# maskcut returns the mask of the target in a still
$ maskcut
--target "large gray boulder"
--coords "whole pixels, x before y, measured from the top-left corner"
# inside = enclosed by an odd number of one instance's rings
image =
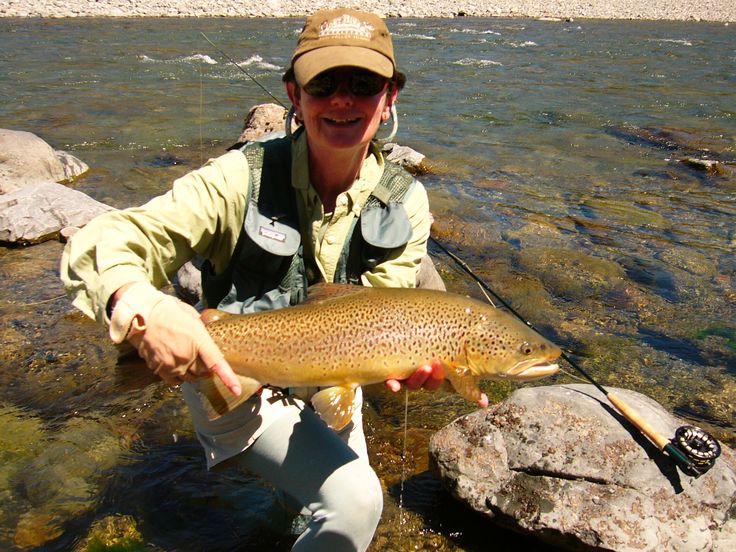
[[[0,194],[4,194],[41,182],[63,182],[70,181],[84,173],[89,169],[87,165],[67,152],[55,150],[41,138],[29,132],[5,129],[0,129]]]
[[[98,215],[114,209],[89,197],[85,194],[54,182],[42,182],[0,196],[0,242],[27,245],[55,238],[61,230],[67,227],[81,227]]]
[[[434,435],[430,444],[430,457],[445,486],[462,502],[501,525],[525,533],[531,533],[550,544],[572,550],[664,551],[736,551],[736,454],[726,446],[712,469],[697,479],[682,474],[673,463],[632,427],[624,424],[604,395],[589,385],[562,385],[519,389],[500,404],[457,419]],[[685,421],[675,418],[653,400],[633,391],[612,389],[658,431],[670,438]]]

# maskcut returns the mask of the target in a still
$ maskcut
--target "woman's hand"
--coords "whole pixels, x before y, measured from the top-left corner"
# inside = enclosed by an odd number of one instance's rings
[[[397,392],[401,390],[402,386],[402,382],[410,389],[414,390],[422,388],[429,390],[436,390],[441,386],[445,377],[440,360],[434,360],[429,363],[419,366],[406,380],[389,379],[385,381],[386,386],[393,392]]]
[[[422,388],[429,390],[435,390],[441,386],[445,377],[441,362],[438,360],[434,360],[427,364],[419,366],[407,379],[403,380],[389,379],[384,381],[386,385],[392,392],[397,392],[401,390],[402,382],[410,389],[414,390]],[[478,406],[484,408],[488,406],[489,400],[486,393],[481,393],[480,397],[477,401]]]
[[[218,376],[236,397],[241,391],[237,377],[212,339],[193,307],[159,291],[148,284],[137,283],[122,288],[116,292],[113,298],[113,309],[111,318],[110,335],[115,343],[120,343],[124,339],[132,344],[151,370],[167,383],[174,384],[212,375]]]

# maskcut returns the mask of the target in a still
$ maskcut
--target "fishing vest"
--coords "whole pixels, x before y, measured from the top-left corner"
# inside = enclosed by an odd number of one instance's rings
[[[202,295],[205,305],[233,313],[244,313],[275,309],[297,304],[306,299],[307,287],[322,279],[314,259],[305,256],[295,190],[291,187],[291,138],[281,138],[264,142],[252,142],[238,148],[245,156],[249,165],[251,182],[246,200],[246,211],[242,228],[229,264],[222,273],[216,275],[213,265],[206,260],[202,267]],[[386,161],[382,176],[358,217],[353,220],[337,264],[334,282],[360,284],[360,277],[363,272],[374,268],[395,253],[400,253],[409,241],[412,230],[403,202],[415,179],[402,168]]]

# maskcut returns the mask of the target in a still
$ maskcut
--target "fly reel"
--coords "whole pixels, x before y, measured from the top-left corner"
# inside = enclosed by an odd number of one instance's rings
[[[702,429],[694,426],[687,425],[679,427],[676,431],[675,435],[671,442],[691,463],[686,471],[688,475],[697,477],[705,473],[712,468],[716,460],[721,455],[721,447],[717,440],[711,435]]]

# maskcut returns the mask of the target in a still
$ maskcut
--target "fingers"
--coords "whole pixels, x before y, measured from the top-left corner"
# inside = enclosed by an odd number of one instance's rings
[[[406,381],[407,386],[411,389],[416,389],[423,388],[429,390],[436,390],[441,386],[444,380],[444,372],[440,361],[434,360],[428,364],[420,366]]]
[[[401,390],[401,384],[398,380],[394,379],[387,379],[389,380],[385,380],[385,384],[388,388],[390,390],[395,393]]]
[[[215,376],[220,378],[225,385],[235,396],[239,396],[242,391],[239,381],[236,375],[225,359],[223,357],[222,359],[210,367],[210,370]]]
[[[241,387],[238,378],[209,334],[198,319],[202,331],[199,338],[198,350],[199,348],[199,359],[202,365],[207,368],[209,372],[220,378],[225,385],[235,396],[239,396],[241,392]]]
[[[414,373],[409,376],[406,380],[406,385],[411,389],[415,390],[421,388],[427,381],[432,373],[432,369],[431,365],[424,365],[417,368]]]
[[[398,392],[401,388],[402,381],[409,389],[416,390],[422,388],[429,390],[436,390],[441,386],[444,380],[444,372],[440,360],[432,360],[429,364],[421,365],[405,380],[390,379],[385,380],[385,384],[392,392]]]
[[[489,400],[486,394],[487,393],[481,393],[481,397],[477,402],[478,405],[483,408],[487,407],[489,404]]]
[[[237,397],[242,391],[238,378],[200,319],[196,309],[172,297],[168,296],[160,300],[150,309],[142,331],[130,334],[127,338],[136,348],[151,370],[167,383],[173,385],[212,375],[221,379],[225,386]]]

